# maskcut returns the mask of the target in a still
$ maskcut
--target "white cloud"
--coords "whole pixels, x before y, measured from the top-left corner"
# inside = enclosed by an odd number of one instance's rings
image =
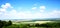
[[[45,8],[45,6],[39,6],[41,7],[39,8],[44,10]]]
[[[34,10],[35,10],[38,8],[36,7],[31,8]]]
[[[44,10],[40,10],[40,12],[44,12]]]
[[[2,9],[0,8],[0,10],[1,12],[0,12],[0,19],[32,19],[32,18],[60,18],[60,11],[59,10],[53,10],[53,11],[49,12],[48,13],[46,12],[46,13],[40,13],[40,12],[32,13],[31,11],[24,11],[23,13],[22,11],[18,12],[14,9],[9,12],[7,12],[6,8],[8,8],[8,7],[4,8],[5,6],[8,6],[6,5],[2,7]],[[45,6],[42,6],[40,7],[41,12],[42,12],[43,10],[45,10]],[[33,9],[36,9],[36,7],[34,7]],[[3,11],[6,11],[6,12],[3,13]],[[9,4],[9,8],[11,5]],[[4,8],[4,9],[3,8]]]
[[[40,6],[40,12],[45,12],[43,11],[47,8],[44,6]]]
[[[0,9],[0,13],[1,11],[4,12],[7,10],[2,8]]]
[[[11,3],[6,3],[4,6],[4,4],[0,6],[5,9],[8,8],[14,8],[9,4]]]
[[[34,13],[34,14],[30,12],[25,11],[27,12],[21,12],[13,11],[12,13],[12,10],[9,14],[5,13],[8,14],[4,16],[6,17],[9,16],[7,17],[11,18],[15,19],[13,18],[18,19],[24,19],[35,18],[59,18],[60,17],[60,13],[55,13],[54,11],[47,13],[41,13],[37,12],[39,13]],[[57,12],[58,12],[58,11],[57,10]]]
[[[7,4],[2,4],[0,9],[0,13],[1,11],[4,12],[5,12],[7,8],[14,8],[9,4],[11,3],[5,3]]]

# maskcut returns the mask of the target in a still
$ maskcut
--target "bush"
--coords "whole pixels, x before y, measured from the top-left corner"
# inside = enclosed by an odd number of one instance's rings
[[[12,25],[12,22],[10,20],[9,22],[3,21],[0,20],[0,28],[4,27],[2,26],[7,26]]]

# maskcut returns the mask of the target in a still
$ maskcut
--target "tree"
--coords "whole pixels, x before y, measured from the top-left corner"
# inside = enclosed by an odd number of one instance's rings
[[[0,20],[0,28],[5,27],[3,26],[8,26],[12,25],[12,23],[9,19],[9,22],[3,21]]]
[[[3,26],[3,23],[0,19],[0,28],[4,27]]]
[[[10,20],[9,19],[8,25],[12,25],[12,21]]]

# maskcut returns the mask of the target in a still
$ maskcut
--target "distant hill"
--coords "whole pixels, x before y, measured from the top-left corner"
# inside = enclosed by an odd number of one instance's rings
[[[48,20],[52,21],[56,20],[60,20],[60,18],[45,18],[41,19],[37,18],[39,19],[34,19],[32,20],[39,21],[43,20],[43,21],[47,20],[48,22]]]
[[[56,20],[60,20],[60,18],[45,18],[39,19],[41,18],[38,18],[34,19],[0,19],[1,20],[7,20],[18,21],[46,21],[44,20],[48,21],[48,20],[52,21]]]

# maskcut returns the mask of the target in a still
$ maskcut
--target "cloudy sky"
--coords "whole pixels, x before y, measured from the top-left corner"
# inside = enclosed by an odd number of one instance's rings
[[[60,0],[0,0],[0,19],[30,19],[43,18],[60,18]]]

